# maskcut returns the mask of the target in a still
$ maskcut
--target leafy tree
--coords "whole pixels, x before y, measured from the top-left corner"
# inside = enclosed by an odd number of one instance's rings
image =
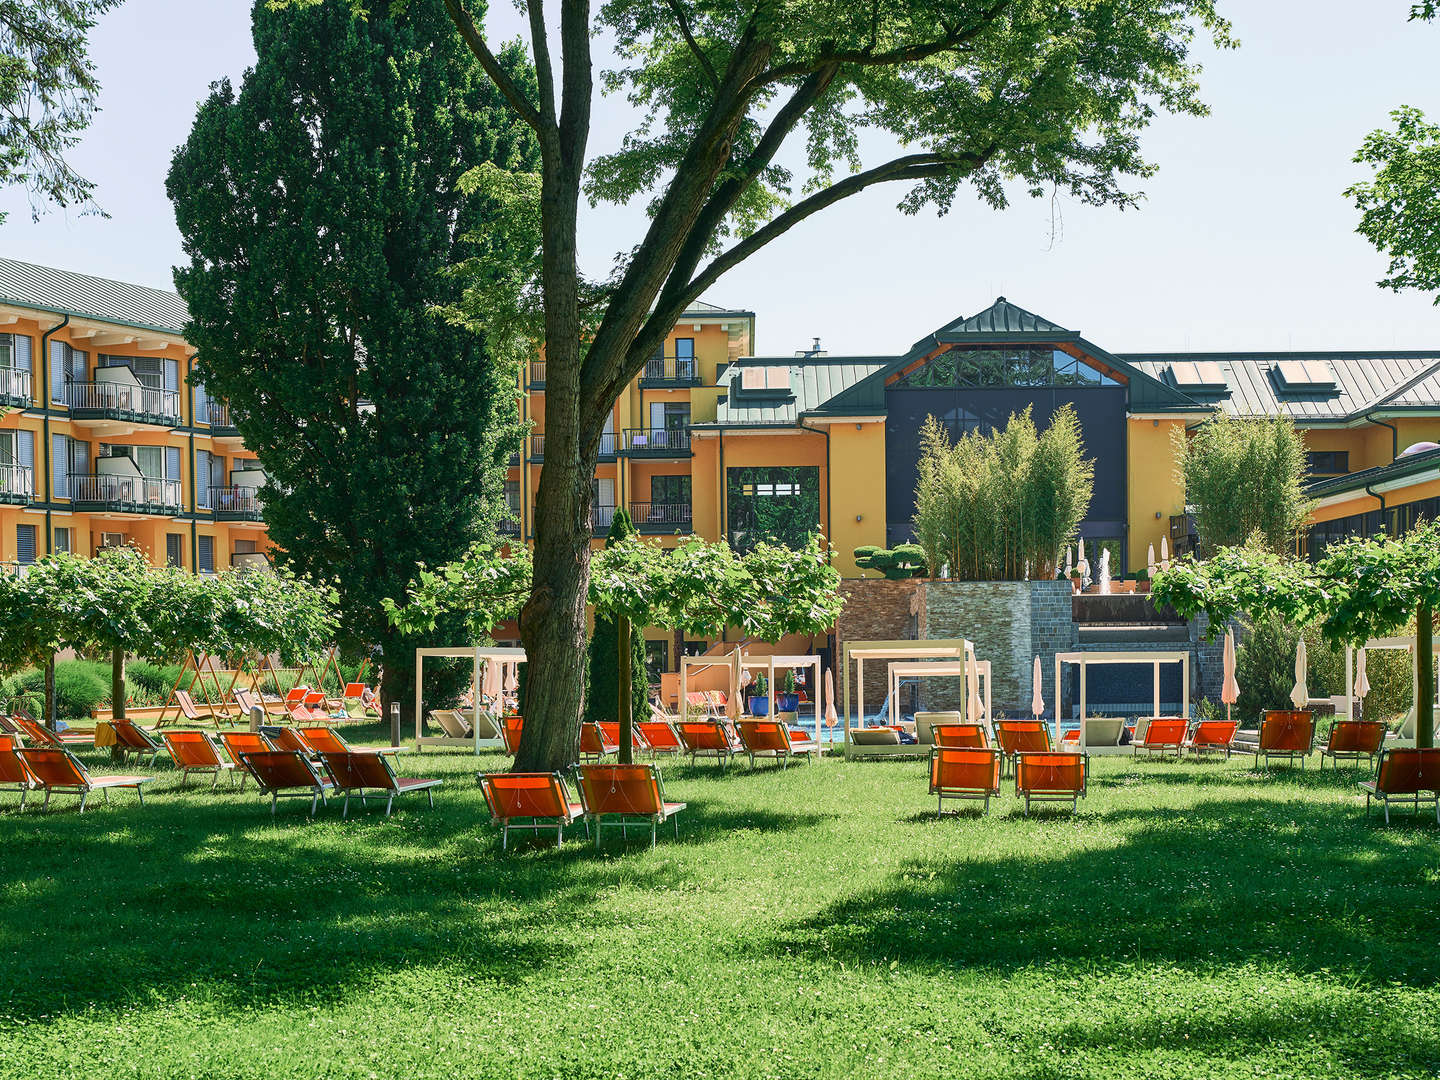
[[[916,538],[933,573],[946,569],[951,578],[970,580],[1016,580],[1054,576],[1056,554],[1073,540],[1093,494],[1094,461],[1085,457],[1079,419],[1069,404],[1056,411],[1047,430],[1038,433],[1029,408],[1010,417],[1004,429],[989,433],[969,431],[952,444],[947,429],[932,415],[922,428],[914,523]]]
[[[633,624],[626,614],[614,614],[596,607],[589,647],[590,680],[585,703],[585,717],[589,722],[615,721],[621,724],[622,761],[628,761],[633,741],[630,733],[634,718],[645,718],[648,701],[648,675],[646,669],[643,624]],[[606,541],[606,548],[612,548],[627,537],[637,535],[627,512],[622,508],[616,510]],[[629,643],[627,660],[622,657],[622,642],[628,638]],[[628,678],[622,676],[628,662]],[[628,695],[629,709],[623,703]]]
[[[422,567],[455,561],[505,514],[503,473],[519,442],[514,365],[489,354],[481,337],[444,316],[463,291],[449,267],[482,256],[486,266],[505,267],[509,257],[500,239],[481,239],[500,208],[461,177],[484,162],[525,171],[537,162],[533,133],[512,115],[437,5],[420,4],[358,16],[348,0],[279,9],[256,2],[252,21],[257,61],[237,89],[222,81],[200,107],[190,137],[175,155],[167,184],[189,260],[174,276],[192,316],[186,334],[196,348],[198,377],[210,393],[228,400],[237,426],[266,469],[265,517],[281,563],[308,577],[336,581],[344,646],[354,652],[377,644],[383,652],[382,698],[410,711],[415,646],[456,643],[466,635],[467,620],[451,615],[417,636],[402,632],[381,611],[381,598],[403,595]],[[506,54],[506,78],[527,85],[520,57]]]
[[[95,184],[76,173],[65,158],[93,119],[100,87],[88,50],[88,36],[99,16],[119,5],[120,0],[0,0],[0,184],[25,186],[31,197],[32,217],[37,217],[46,202],[62,207],[90,204]]]
[[[1280,554],[1291,552],[1313,506],[1303,492],[1306,463],[1305,441],[1290,418],[1281,416],[1266,419],[1234,418],[1218,412],[1189,435],[1177,430],[1172,436],[1177,472],[1194,515],[1201,555],[1209,556],[1221,548],[1246,544],[1254,533],[1268,549]]]
[[[537,497],[533,592],[519,623],[535,671],[517,768],[550,770],[574,760],[582,700],[591,489],[606,414],[692,301],[765,245],[834,204],[882,184],[901,185],[901,209],[947,211],[964,184],[993,206],[1004,206],[1012,189],[1043,197],[1059,190],[1091,205],[1135,206],[1141,196],[1125,180],[1152,174],[1139,137],[1157,111],[1202,114],[1191,51],[1197,31],[1228,47],[1229,27],[1210,0],[1141,0],[1123,5],[1082,0],[734,0],[699,5],[680,0],[608,0],[595,11],[586,0],[527,1],[535,84],[513,78],[468,0],[442,0],[462,39],[539,142],[540,240],[528,269],[547,358],[546,460]],[[583,280],[578,268],[581,195],[599,203],[648,198],[649,220],[601,283]],[[619,149],[596,157],[589,153],[597,90],[624,95],[640,120],[612,141]],[[905,148],[887,161],[863,162],[861,145]],[[595,41],[614,49],[614,63],[596,72]]]

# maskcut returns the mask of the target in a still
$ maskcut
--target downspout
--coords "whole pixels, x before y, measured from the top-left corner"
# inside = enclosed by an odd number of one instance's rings
[[[44,471],[46,496],[45,525],[45,550],[47,554],[53,554],[53,473],[51,455],[50,416],[53,404],[50,400],[51,377],[50,370],[49,340],[51,335],[69,325],[70,317],[67,313],[62,321],[42,333],[41,344],[41,358],[43,375],[40,400],[42,404],[42,432]]]
[[[1392,436],[1392,454],[1391,459],[1392,463],[1398,459],[1399,454],[1398,439],[1399,441],[1398,428],[1394,425],[1383,420],[1376,419],[1373,414],[1367,413],[1363,418],[1366,422],[1389,429]]]
[[[1383,531],[1389,536],[1388,522],[1386,518],[1388,508],[1383,494],[1374,491],[1372,484],[1368,483],[1364,486],[1365,493],[1378,501],[1380,505],[1379,510],[1382,517],[1381,523]]]

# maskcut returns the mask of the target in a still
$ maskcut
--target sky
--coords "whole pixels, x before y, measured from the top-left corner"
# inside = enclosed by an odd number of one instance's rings
[[[1407,24],[1408,0],[1376,0],[1359,15],[1352,0],[1219,0],[1242,45],[1234,51],[1203,50],[1202,91],[1213,112],[1206,118],[1159,117],[1142,139],[1146,155],[1161,171],[1139,185],[1147,196],[1140,208],[1125,212],[1022,197],[1000,212],[962,194],[949,215],[899,213],[897,189],[875,189],[815,216],[721,279],[705,298],[757,314],[757,352],[784,356],[818,338],[832,354],[896,353],[949,320],[981,310],[998,295],[1083,334],[1108,351],[1440,348],[1440,311],[1428,297],[1379,289],[1386,260],[1353,231],[1357,216],[1343,189],[1366,174],[1350,160],[1364,136],[1403,103],[1440,116],[1440,83],[1434,60],[1440,26]],[[110,217],[50,211],[34,223],[23,191],[0,192],[0,252],[9,257],[165,288],[183,254],[163,182],[168,166],[211,82],[226,76],[237,80],[255,59],[249,33],[250,0],[128,0],[98,25],[91,44],[103,88],[100,112],[71,161],[98,185],[98,201]],[[587,272],[604,273],[614,253],[632,247],[644,220],[639,206],[588,209],[581,221],[582,256]],[[635,115],[622,101],[603,99],[597,105],[592,149],[614,147]],[[495,37],[513,37],[519,27],[507,4],[496,3]]]

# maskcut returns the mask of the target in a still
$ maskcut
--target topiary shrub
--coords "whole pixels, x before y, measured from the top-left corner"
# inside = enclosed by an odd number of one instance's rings
[[[880,571],[889,581],[928,576],[929,569],[924,550],[917,544],[901,544],[892,549],[886,549],[871,545],[858,546],[853,550],[857,568]]]

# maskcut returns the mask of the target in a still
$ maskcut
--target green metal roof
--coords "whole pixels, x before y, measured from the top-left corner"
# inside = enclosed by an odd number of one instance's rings
[[[1306,487],[1306,493],[1312,497],[1318,498],[1354,491],[1362,491],[1365,487],[1397,480],[1414,478],[1420,480],[1440,477],[1440,448],[1405,455],[1386,465],[1313,482]]]
[[[728,391],[718,399],[716,422],[696,424],[697,428],[755,427],[764,426],[793,427],[805,416],[881,415],[885,409],[883,383],[879,384],[878,398],[873,391],[854,393],[869,377],[895,361],[894,357],[857,357],[801,356],[797,357],[746,357],[727,365],[718,374],[716,384]],[[789,391],[743,391],[739,384],[744,368],[783,367],[788,369]]]
[[[0,257],[0,303],[61,315],[91,319],[139,329],[180,334],[189,318],[185,302],[175,293]]]
[[[711,318],[725,316],[748,317],[753,317],[755,313],[751,311],[720,306],[704,301],[698,300],[691,303],[682,315]]]

